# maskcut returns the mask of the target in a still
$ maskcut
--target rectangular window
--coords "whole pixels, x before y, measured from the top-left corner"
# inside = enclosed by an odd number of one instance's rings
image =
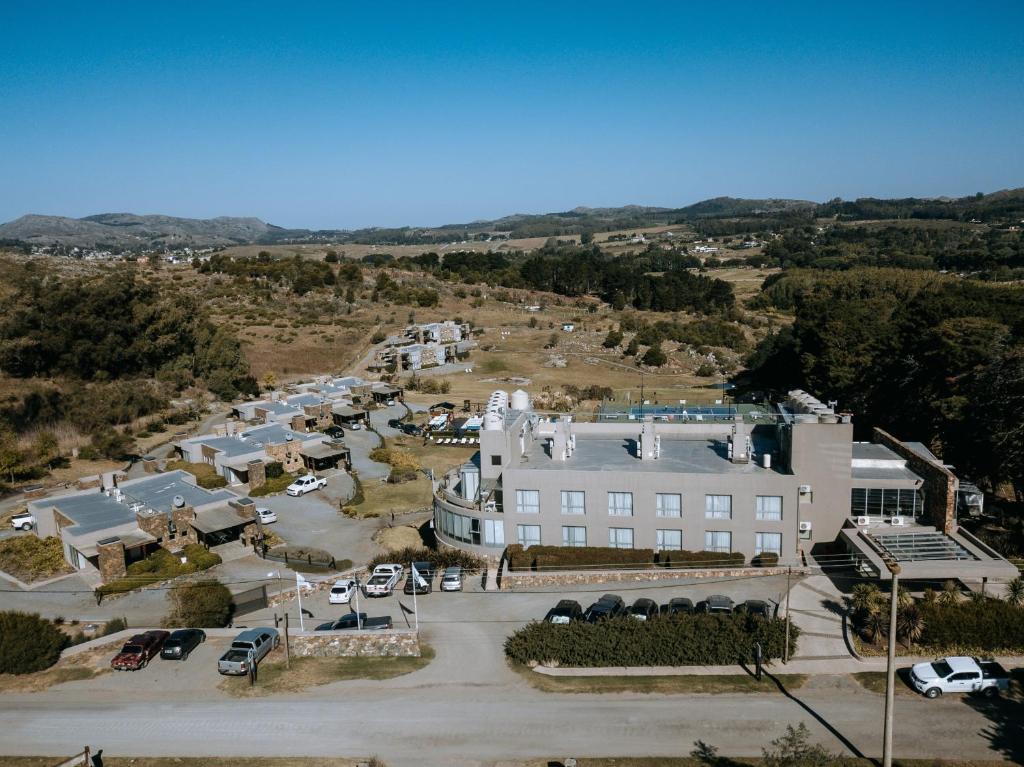
[[[677,494],[664,494],[658,493],[656,496],[656,517],[678,518],[681,517],[681,495]]]
[[[851,516],[862,516],[866,514],[867,492],[865,488],[853,488],[851,491]]]
[[[609,546],[613,548],[629,549],[633,548],[633,528],[609,528]]]
[[[765,553],[772,553],[781,556],[782,542],[782,533],[761,533],[759,532],[755,534],[755,544],[754,555]]]
[[[584,491],[561,491],[561,514],[580,515],[585,514],[585,495]]]
[[[490,455],[490,466],[502,466],[502,459],[501,455]]]
[[[729,495],[706,495],[706,518],[725,519],[731,518],[731,509],[732,497]]]
[[[517,525],[517,542],[525,548],[535,545],[540,545],[541,541],[541,529],[539,525]]]
[[[756,519],[761,520],[782,520],[782,497],[778,496],[759,496],[756,496]]]
[[[538,514],[540,510],[539,507],[539,491],[535,490],[516,490],[516,509],[517,513],[526,514]]]
[[[661,551],[677,551],[682,550],[682,534],[681,530],[659,529],[656,532],[656,550]]]
[[[705,531],[705,543],[704,550],[707,551],[723,553],[730,553],[732,549],[731,544],[731,532],[725,531]]]
[[[881,516],[883,504],[883,493],[881,489],[867,489],[867,502],[866,506],[867,514],[873,516]]]
[[[491,546],[502,547],[505,545],[504,536],[504,526],[503,521],[486,519],[484,522],[485,545]]]
[[[633,516],[633,502],[632,493],[626,492],[608,492],[608,514],[614,516]]]
[[[585,547],[587,543],[586,528],[582,526],[562,526],[562,545],[566,547]]]

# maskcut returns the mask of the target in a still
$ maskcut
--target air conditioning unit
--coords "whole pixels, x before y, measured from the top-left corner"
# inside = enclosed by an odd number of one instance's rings
[[[812,529],[812,523],[809,521],[801,521],[799,524],[799,531],[802,533],[809,533]]]
[[[871,523],[869,517],[865,516],[858,516],[856,519],[856,526],[867,526]]]
[[[799,494],[804,495],[810,494],[812,489],[810,485],[799,485]]]
[[[890,520],[890,525],[901,527],[906,526],[906,521],[904,517],[900,516],[893,516]]]

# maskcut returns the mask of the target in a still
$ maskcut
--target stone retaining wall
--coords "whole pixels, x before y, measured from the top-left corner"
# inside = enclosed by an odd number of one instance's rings
[[[754,577],[786,574],[787,567],[777,567],[755,568],[744,568],[714,569],[669,569],[663,568],[644,570],[621,570],[546,572],[503,572],[501,579],[501,589],[506,591],[527,590],[545,586],[570,586],[592,584],[623,582],[639,582],[683,579],[690,578]],[[792,574],[809,574],[806,567],[792,567]]]
[[[290,646],[292,654],[299,657],[353,657],[357,656],[370,657],[419,657],[421,653],[418,634],[415,630],[389,630],[385,631],[365,631],[361,632],[349,631],[294,633],[290,635]]]

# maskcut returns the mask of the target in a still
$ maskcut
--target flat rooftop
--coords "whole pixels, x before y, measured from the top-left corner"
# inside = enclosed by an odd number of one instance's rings
[[[645,417],[652,416],[655,421],[678,423],[711,422],[733,422],[738,414],[747,423],[775,423],[778,418],[777,413],[764,407],[745,403],[726,405],[693,402],[685,404],[644,404],[604,403],[597,408],[597,421],[602,422],[643,421]]]
[[[527,452],[528,464],[509,467],[542,470],[613,471],[687,473],[736,473],[777,472],[776,468],[765,469],[752,460],[745,464],[733,464],[727,457],[727,446],[724,440],[661,438],[661,453],[659,458],[643,460],[636,457],[636,440],[629,438],[589,438],[576,436],[576,448],[571,457],[564,461],[553,460],[546,451],[546,440],[536,440]],[[755,453],[760,454],[769,451],[777,451],[778,447],[774,440],[756,434],[752,439]]]

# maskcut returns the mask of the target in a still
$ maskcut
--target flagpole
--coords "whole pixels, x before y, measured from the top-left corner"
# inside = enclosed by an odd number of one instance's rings
[[[301,597],[301,589],[302,577],[300,573],[296,572],[296,588],[300,622],[300,631],[304,632],[304,622]]]
[[[418,633],[418,617],[417,596],[419,577],[419,575],[414,564],[411,564],[412,576],[414,610],[415,622],[415,628]]]
[[[360,585],[358,575],[356,575],[355,584],[356,616],[357,614],[357,631],[361,631],[360,607],[359,603]]]

